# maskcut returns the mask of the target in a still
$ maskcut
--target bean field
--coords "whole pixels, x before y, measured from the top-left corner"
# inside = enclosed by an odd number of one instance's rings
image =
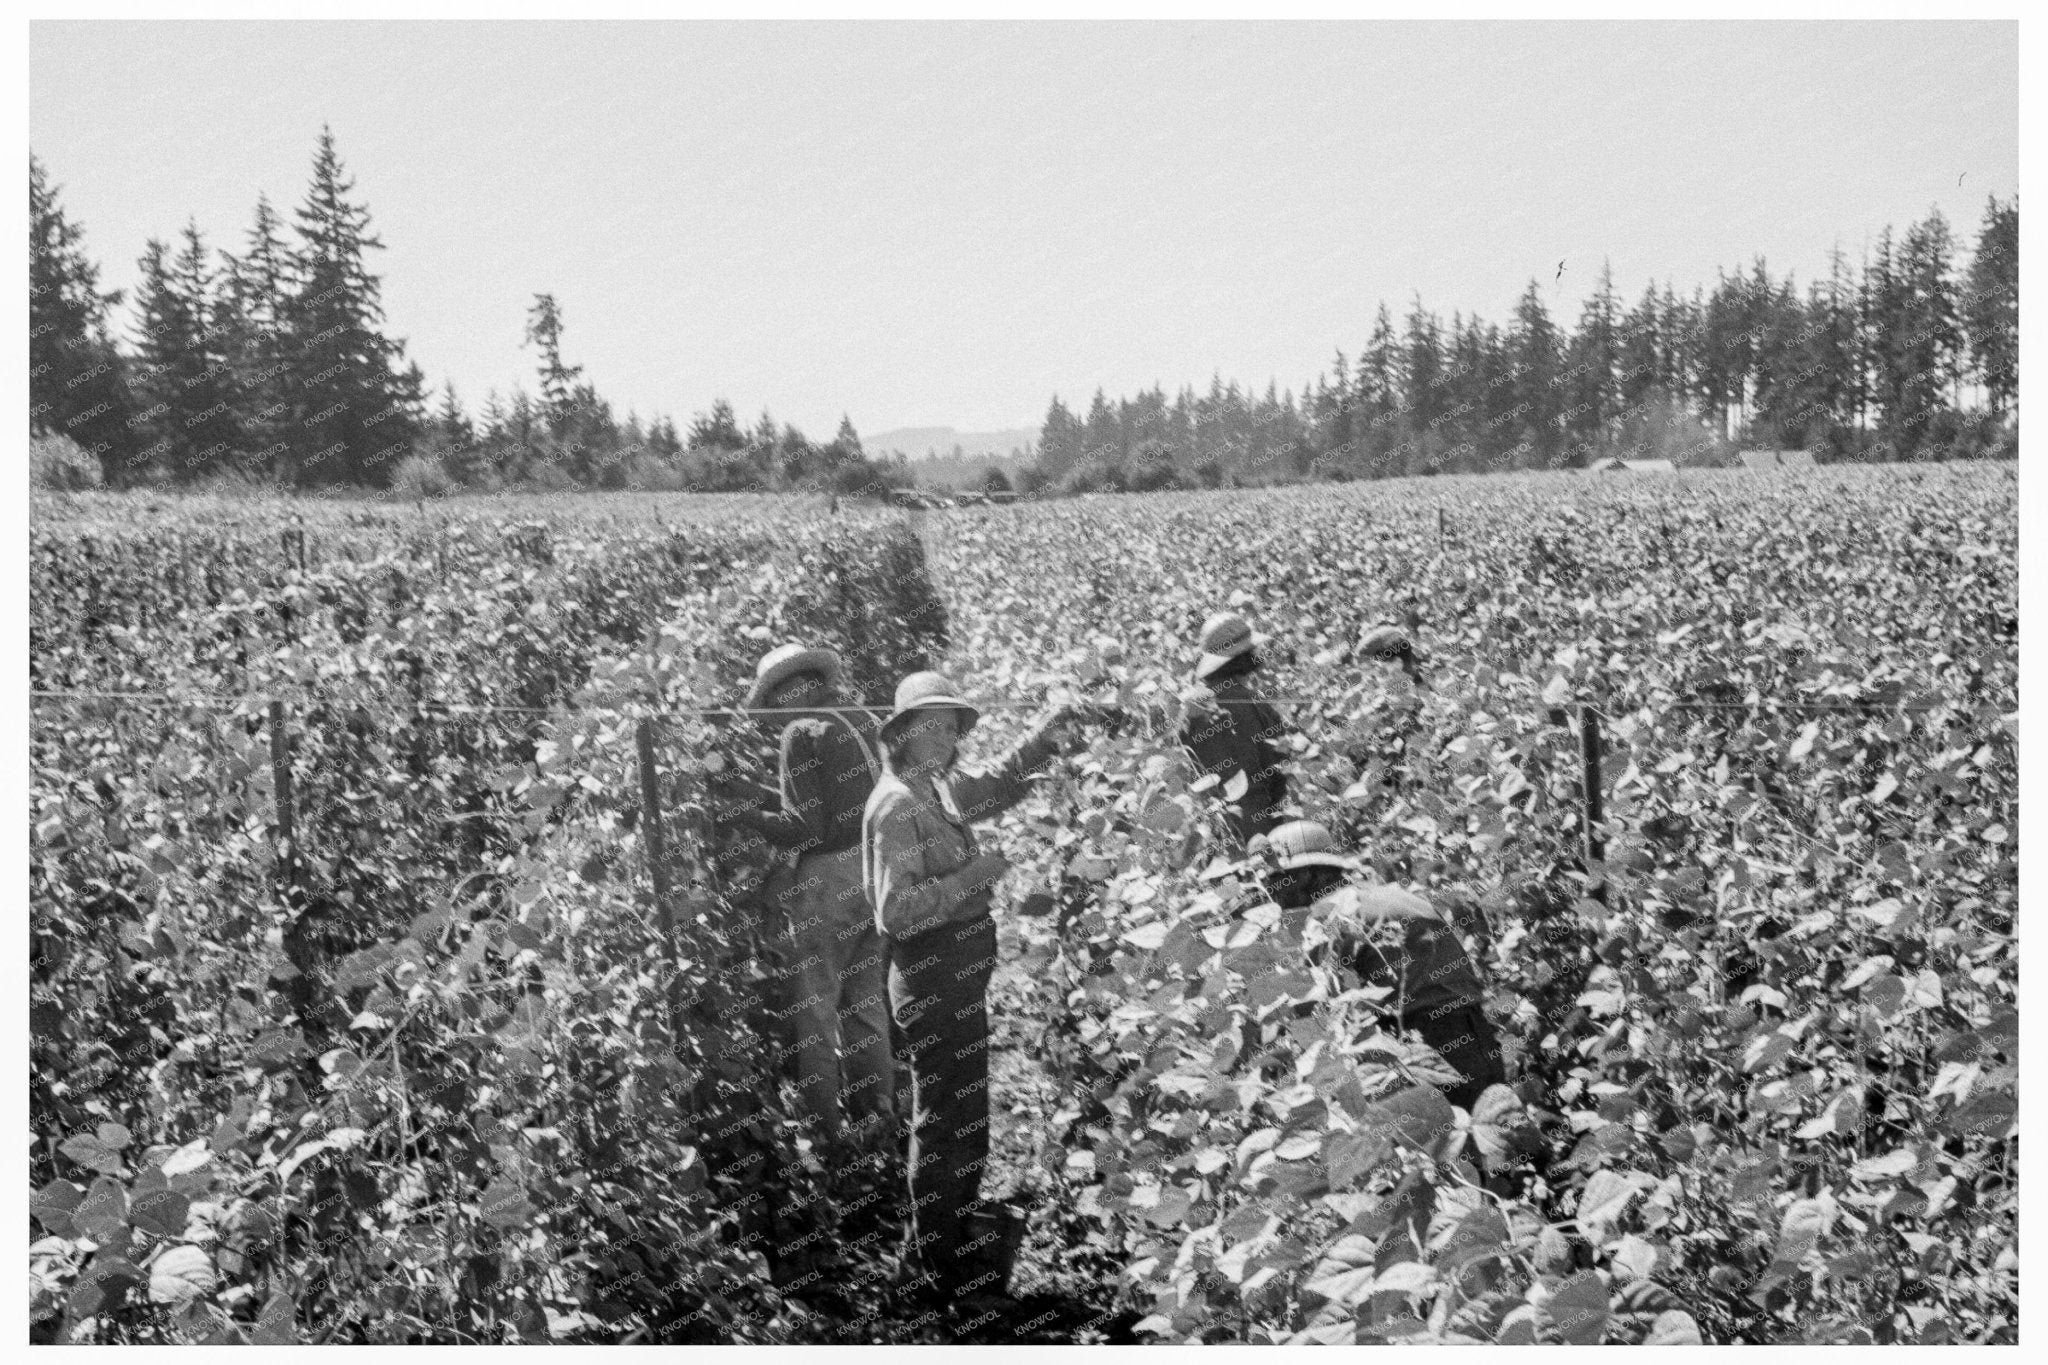
[[[2017,1340],[2017,482],[2010,464],[1634,475],[1462,476],[1242,492],[1104,496],[906,514],[820,500],[678,496],[263,504],[84,494],[34,504],[30,554],[31,1339],[80,1342],[905,1342],[955,1339],[893,1293],[902,1227],[888,1175],[844,1169],[797,1137],[771,979],[781,952],[758,851],[720,823],[722,783],[770,774],[774,737],[729,713],[761,653],[787,639],[838,648],[870,706],[909,670],[939,666],[989,708],[967,757],[994,755],[1048,697],[1117,702],[1125,719],[1052,772],[987,838],[1016,864],[999,893],[990,1195],[1024,1214],[1014,1314],[956,1339],[1047,1342],[2008,1342]],[[1269,689],[1295,732],[1291,780],[1301,813],[1451,913],[1482,973],[1513,1081],[1454,1109],[1441,1058],[1383,1023],[1370,993],[1281,927],[1250,868],[1222,858],[1220,804],[1175,743],[1201,621],[1228,606],[1271,635]],[[1425,654],[1414,677],[1357,649],[1375,624],[1403,626]]]

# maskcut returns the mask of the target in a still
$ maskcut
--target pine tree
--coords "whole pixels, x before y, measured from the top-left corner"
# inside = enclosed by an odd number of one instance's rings
[[[1894,250],[1891,227],[1887,225],[1880,234],[1873,259],[1866,261],[1859,302],[1862,363],[1868,374],[1868,391],[1884,441],[1879,452],[1896,460],[1904,453],[1899,430],[1909,402],[1899,345],[1907,310]]]
[[[295,369],[288,359],[288,338],[283,319],[292,282],[290,256],[280,235],[281,225],[267,198],[260,196],[245,252],[239,256],[221,251],[222,277],[216,301],[215,331],[232,380],[235,425],[243,445],[241,461],[250,473],[283,476],[286,447],[284,438],[290,412],[287,378]]]
[[[396,370],[404,345],[382,334],[381,281],[368,271],[364,253],[384,245],[370,230],[368,210],[352,202],[353,182],[347,179],[330,129],[322,127],[307,199],[296,212],[298,241],[292,257],[296,288],[287,296],[284,321],[289,340],[292,424],[288,432],[290,479],[300,483],[356,482],[381,486],[387,482],[399,456],[410,449],[415,418],[404,372]]]
[[[1839,450],[1854,439],[1847,434],[1860,425],[1863,405],[1863,378],[1859,366],[1855,285],[1839,243],[1830,253],[1828,278],[1809,287],[1805,352],[1805,363],[1812,377],[1805,394],[1825,425],[1818,431],[1809,426],[1808,443],[1824,439]]]
[[[1571,415],[1566,434],[1586,454],[1597,448],[1620,414],[1616,372],[1619,366],[1621,323],[1610,263],[1605,262],[1595,290],[1583,306],[1579,323],[1568,347],[1569,362],[1568,405]]]
[[[1660,307],[1655,285],[1647,284],[1642,299],[1621,321],[1618,348],[1619,369],[1616,396],[1623,412],[1641,412],[1664,387],[1666,366],[1660,343]]]
[[[1559,381],[1560,362],[1558,334],[1549,316],[1536,281],[1532,278],[1516,306],[1514,328],[1509,340],[1515,401],[1528,450],[1523,458],[1536,468],[1559,468],[1563,458],[1561,413],[1564,406]]]
[[[552,294],[538,293],[529,312],[524,342],[538,346],[540,353],[540,394],[552,424],[558,428],[566,422],[573,408],[576,382],[582,372],[582,366],[567,366],[562,360],[561,345],[563,318]]]
[[[461,404],[451,379],[444,382],[441,402],[429,424],[430,441],[433,449],[449,476],[462,486],[475,486],[483,477],[486,466],[477,433]]]
[[[865,453],[858,433],[847,414],[843,414],[832,444],[838,453],[839,463],[856,464],[865,462]]]
[[[195,473],[226,469],[236,461],[245,443],[238,421],[238,393],[230,358],[225,349],[226,335],[218,296],[220,281],[195,222],[189,221],[184,231],[184,246],[175,263],[175,284],[197,326],[198,366],[183,400],[189,412],[189,437],[197,463]]]
[[[1752,423],[1757,441],[1771,448],[1807,448],[1827,429],[1826,403],[1819,397],[1806,343],[1812,321],[1797,294],[1793,278],[1789,272],[1784,281],[1764,294],[1756,324],[1759,330],[1756,356],[1757,372]]]
[[[1963,312],[1971,363],[1993,415],[2004,416],[2016,400],[2019,341],[2019,222],[2017,201],[2002,204],[1994,197],[1989,199],[1971,263]]]
[[[722,398],[715,401],[709,415],[699,415],[693,421],[688,440],[688,448],[693,451],[728,452],[743,449],[748,443],[730,403]]]
[[[1928,441],[1930,424],[1937,415],[1951,409],[1959,384],[1965,337],[1954,269],[1954,243],[1945,217],[1936,209],[1925,221],[1909,229],[1901,254],[1900,274],[1905,300],[1904,334],[1897,340],[1904,402],[1900,414],[1906,451],[1917,452]]]
[[[137,414],[148,463],[181,479],[196,478],[222,466],[234,447],[232,391],[224,357],[215,356],[209,325],[211,275],[196,227],[187,225],[184,251],[174,260],[161,240],[150,239],[138,264],[143,279],[137,298],[137,336],[132,390],[143,406]]]
[[[1115,409],[1108,403],[1102,390],[1098,386],[1093,398],[1083,434],[1084,458],[1092,464],[1098,462],[1109,467],[1116,467],[1122,447],[1122,432]]]
[[[1041,424],[1035,468],[1050,481],[1061,477],[1079,461],[1081,454],[1081,432],[1078,424],[1062,400],[1055,393]]]
[[[108,331],[109,310],[122,302],[122,291],[100,291],[98,266],[84,254],[82,226],[68,220],[42,162],[31,152],[29,362],[30,430],[66,435],[99,460],[105,480],[119,487],[128,481],[131,458],[142,443],[136,439],[124,363]]]

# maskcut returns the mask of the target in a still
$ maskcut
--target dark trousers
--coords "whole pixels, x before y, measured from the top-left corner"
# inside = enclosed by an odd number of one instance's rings
[[[1475,1005],[1448,1011],[1434,1017],[1414,1010],[1403,1020],[1403,1026],[1417,1033],[1465,1078],[1459,1085],[1443,1092],[1452,1103],[1469,1111],[1489,1085],[1506,1082],[1498,1035],[1479,1007]]]
[[[911,1234],[923,1267],[941,1291],[954,1294],[1003,1289],[999,1284],[974,1282],[983,1273],[968,1259],[964,1220],[979,1198],[981,1176],[989,1148],[988,1048],[990,1035],[985,992],[997,959],[994,921],[985,913],[970,922],[944,925],[891,942],[889,977],[890,1006],[905,1038],[913,1093],[908,1182],[911,1205]]]

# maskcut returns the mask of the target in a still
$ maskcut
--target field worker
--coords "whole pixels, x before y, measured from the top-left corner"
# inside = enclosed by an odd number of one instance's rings
[[[890,1047],[885,946],[876,932],[861,873],[860,833],[863,810],[883,770],[874,716],[848,702],[841,689],[842,662],[834,650],[785,644],[763,656],[742,707],[770,725],[780,725],[779,809],[742,809],[728,816],[733,823],[755,830],[792,860],[788,875],[770,877],[783,922],[782,1005],[795,1054],[800,1116],[828,1141],[846,1137],[845,1119],[852,1119],[855,1142],[876,1148],[894,1143],[893,1060]]]
[[[913,1095],[908,1177],[912,1241],[923,1286],[956,1308],[1006,1291],[993,1272],[978,1270],[963,1232],[976,1206],[989,1142],[987,986],[996,963],[997,937],[990,904],[994,886],[1010,866],[1002,854],[980,851],[971,826],[1016,805],[1029,791],[1028,779],[1073,742],[1080,722],[1096,710],[1080,705],[1058,710],[989,770],[956,772],[958,742],[977,722],[978,713],[940,673],[919,671],[902,679],[880,733],[887,771],[867,801],[862,831],[866,883],[877,926],[890,945],[890,1002],[906,1040]]]
[[[1422,685],[1421,660],[1418,650],[1409,635],[1399,627],[1389,623],[1382,622],[1368,629],[1361,638],[1358,651],[1361,658],[1398,664],[1414,684]]]
[[[1226,785],[1241,772],[1247,783],[1242,796],[1231,802],[1227,819],[1239,846],[1280,824],[1279,808],[1287,797],[1287,777],[1281,766],[1286,756],[1279,743],[1287,729],[1275,710],[1261,697],[1257,686],[1263,663],[1259,651],[1270,637],[1254,632],[1242,615],[1221,611],[1209,617],[1202,628],[1193,676],[1196,686],[1183,696],[1188,705],[1180,739],[1202,771]]]
[[[1506,1081],[1497,1034],[1481,1009],[1482,991],[1477,972],[1452,927],[1422,896],[1394,884],[1365,880],[1370,875],[1356,860],[1341,856],[1326,826],[1302,819],[1282,825],[1266,839],[1264,851],[1276,867],[1265,881],[1287,924],[1298,932],[1309,915],[1318,919],[1339,961],[1351,967],[1365,985],[1389,987],[1394,993],[1381,1004],[1400,1028],[1418,1035],[1464,1077],[1460,1083],[1443,1091],[1452,1103],[1470,1110],[1487,1086]]]

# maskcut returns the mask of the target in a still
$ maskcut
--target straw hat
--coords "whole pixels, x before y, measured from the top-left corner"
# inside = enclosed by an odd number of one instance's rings
[[[836,684],[842,673],[841,657],[829,648],[807,648],[793,643],[780,646],[763,656],[757,666],[756,676],[742,704],[744,709],[751,711],[762,709],[773,691],[791,677],[805,673],[817,673]]]
[[[900,723],[915,711],[945,707],[954,708],[962,713],[958,732],[965,735],[978,719],[978,709],[959,695],[948,679],[935,671],[922,671],[905,676],[895,689],[893,710],[880,726],[880,737],[886,742],[891,739]]]
[[[1290,870],[1312,866],[1331,867],[1349,871],[1357,868],[1356,860],[1346,858],[1337,853],[1335,839],[1323,824],[1309,820],[1296,820],[1279,826],[1266,836],[1268,850],[1277,860],[1281,869]]]
[[[1231,660],[1268,642],[1270,636],[1254,632],[1243,617],[1233,612],[1219,612],[1209,617],[1202,629],[1200,637],[1201,654],[1194,671],[1195,679],[1203,679]]]

